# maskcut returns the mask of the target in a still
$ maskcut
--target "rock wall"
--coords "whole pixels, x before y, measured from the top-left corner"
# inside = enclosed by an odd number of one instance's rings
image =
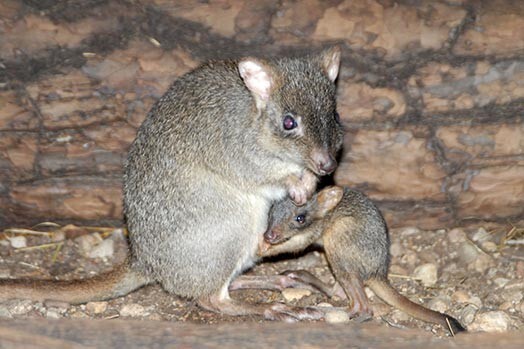
[[[343,49],[343,65],[339,81],[339,111],[347,129],[342,162],[334,177],[337,183],[362,189],[378,203],[391,226],[414,226],[433,228],[487,221],[514,222],[524,219],[524,3],[517,1],[458,1],[320,0],[286,1],[210,0],[197,5],[194,1],[158,0],[126,1],[74,0],[61,1],[3,0],[0,4],[0,226],[20,224],[27,225],[42,221],[71,221],[98,224],[119,224],[122,219],[121,188],[122,162],[138,127],[151,106],[175,78],[208,59],[244,55],[305,53],[337,42]]]

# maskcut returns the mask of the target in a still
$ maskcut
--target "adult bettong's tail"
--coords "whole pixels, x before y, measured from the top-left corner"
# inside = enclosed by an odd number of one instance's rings
[[[149,280],[130,268],[130,264],[127,261],[111,271],[86,279],[66,281],[58,280],[5,279],[0,279],[0,300],[15,299],[28,299],[36,301],[54,300],[67,302],[73,304],[85,303],[85,302],[109,299],[125,295],[149,283]]]

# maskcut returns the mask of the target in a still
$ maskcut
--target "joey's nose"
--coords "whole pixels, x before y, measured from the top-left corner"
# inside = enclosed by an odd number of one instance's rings
[[[273,243],[277,238],[278,237],[278,233],[273,230],[274,229],[270,229],[264,233],[264,237],[265,241],[269,243]]]

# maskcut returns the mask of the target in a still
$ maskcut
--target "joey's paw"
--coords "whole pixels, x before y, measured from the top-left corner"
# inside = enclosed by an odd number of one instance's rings
[[[324,318],[324,314],[321,310],[310,307],[294,307],[281,303],[275,303],[266,310],[264,314],[265,318],[269,320],[276,320],[290,322],[295,322],[301,320],[319,320]]]

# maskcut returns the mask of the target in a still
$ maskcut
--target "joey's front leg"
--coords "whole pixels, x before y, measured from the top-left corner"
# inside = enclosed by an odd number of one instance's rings
[[[286,181],[286,183],[290,197],[293,201],[293,202],[299,206],[304,205],[309,198],[311,197],[315,190],[318,180],[317,176],[312,172],[308,170],[304,170],[300,177],[296,176],[290,176]]]

